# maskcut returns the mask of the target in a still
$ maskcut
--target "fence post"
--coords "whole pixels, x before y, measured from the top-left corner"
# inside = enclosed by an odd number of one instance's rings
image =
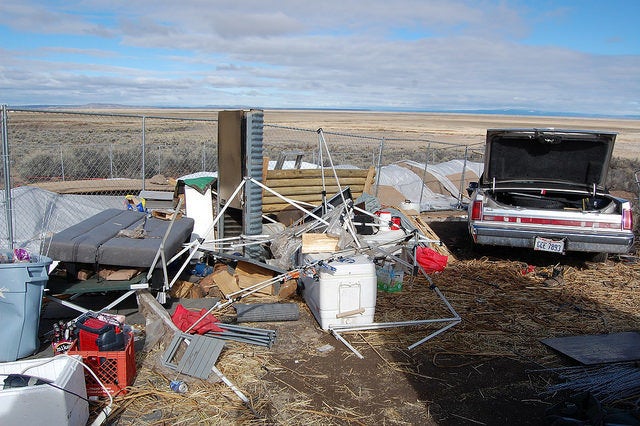
[[[378,196],[379,182],[380,182],[381,166],[382,159],[384,144],[384,139],[383,137],[380,141],[378,157],[378,159],[376,167],[376,187],[374,196],[376,197]]]
[[[114,178],[113,173],[113,144],[109,144],[109,162],[110,174],[110,178],[112,179]]]
[[[467,165],[468,149],[468,145],[465,146],[464,156],[463,169],[461,174],[461,178],[459,192],[458,203],[457,208],[460,209],[462,208],[463,190],[464,190],[465,174]]]
[[[202,157],[201,162],[202,164],[201,169],[203,172],[206,171],[206,141],[207,140],[203,141],[202,150]]]
[[[428,143],[425,154],[425,162],[422,179],[421,186],[419,201],[418,213],[422,212],[421,211],[422,202],[424,189],[425,185],[425,180],[429,161],[428,158],[430,150],[430,143]]]
[[[146,177],[145,162],[146,145],[145,134],[146,130],[145,123],[145,116],[142,116],[142,154],[141,158],[142,162],[141,169],[142,177],[141,175],[142,183],[142,190],[145,190],[145,175]]]
[[[158,146],[156,146],[156,156],[157,166],[156,164],[157,169],[156,173],[158,173],[159,175],[161,168],[161,160],[162,151],[161,153],[161,148],[158,144]]]
[[[60,168],[61,173],[61,177],[62,181],[65,181],[65,169],[64,164],[63,149],[63,145],[59,145],[60,164],[61,170]]]
[[[7,124],[7,112],[6,105],[2,105],[2,123],[1,127],[3,156],[4,183],[5,203],[5,209],[7,228],[7,235],[9,250],[13,251],[13,217],[12,213],[13,209],[12,202],[11,185],[10,162],[8,137]]]

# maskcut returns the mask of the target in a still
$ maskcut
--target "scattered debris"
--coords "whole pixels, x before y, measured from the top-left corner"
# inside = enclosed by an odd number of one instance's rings
[[[607,365],[564,367],[545,370],[558,375],[562,382],[548,387],[547,392],[553,393],[567,390],[573,392],[589,392],[600,404],[624,406],[634,406],[640,399],[640,367],[635,363],[616,363]]]

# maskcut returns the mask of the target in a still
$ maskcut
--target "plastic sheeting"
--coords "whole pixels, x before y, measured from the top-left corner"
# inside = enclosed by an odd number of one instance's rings
[[[483,170],[484,163],[466,161],[466,165],[464,160],[455,159],[446,162],[434,164],[428,164],[426,168],[427,179],[431,176],[437,180],[442,188],[446,192],[457,200],[461,200],[466,198],[465,190],[470,181],[477,181]],[[409,160],[403,160],[399,165],[406,165],[415,171],[420,170],[421,172],[425,170],[425,164]],[[461,181],[464,172],[464,182],[461,186]],[[462,194],[459,192],[462,188]]]
[[[33,253],[47,255],[47,247],[42,246],[45,237],[74,225],[108,208],[125,208],[124,196],[110,196],[59,194],[34,187],[24,186],[12,189],[13,217],[14,248],[24,248]],[[0,219],[0,233],[2,237],[0,245],[4,250],[9,248],[6,214],[1,214]],[[5,198],[4,191],[1,191],[3,201]]]
[[[406,201],[419,206],[420,211],[439,210],[445,210],[459,207],[460,203],[466,203],[468,199],[465,189],[471,181],[477,181],[482,172],[483,163],[460,160],[453,160],[437,164],[428,165],[410,160],[404,160],[397,163],[383,167],[380,171],[380,178],[378,190],[378,195],[384,204],[398,205],[399,201]]]
[[[422,178],[412,171],[404,167],[394,164],[380,168],[379,185],[392,187],[401,193],[405,199],[415,203],[420,203],[420,207],[421,211],[436,210],[446,210],[455,207],[457,203],[457,199],[449,195],[440,194],[434,192],[423,183]]]

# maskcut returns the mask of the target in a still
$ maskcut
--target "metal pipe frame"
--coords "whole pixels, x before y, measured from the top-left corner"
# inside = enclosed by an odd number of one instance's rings
[[[411,350],[444,332],[456,325],[460,323],[462,319],[439,289],[433,282],[421,266],[417,264],[418,269],[425,277],[429,283],[430,287],[442,301],[453,316],[449,318],[429,319],[409,321],[380,323],[375,323],[356,325],[330,325],[329,330],[332,334],[357,356],[363,360],[363,356],[348,343],[340,333],[377,329],[390,328],[427,324],[448,322],[448,324],[407,347],[408,350]]]

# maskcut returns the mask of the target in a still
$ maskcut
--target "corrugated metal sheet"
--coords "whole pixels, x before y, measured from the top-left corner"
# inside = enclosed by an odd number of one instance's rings
[[[245,132],[246,138],[245,165],[246,176],[251,177],[257,181],[262,181],[263,156],[263,133],[264,115],[262,110],[252,110],[246,113],[246,125]],[[245,235],[258,235],[262,233],[262,188],[250,181],[245,184],[245,198],[243,227]],[[258,246],[248,246],[245,255],[256,258],[262,257],[262,248]]]

